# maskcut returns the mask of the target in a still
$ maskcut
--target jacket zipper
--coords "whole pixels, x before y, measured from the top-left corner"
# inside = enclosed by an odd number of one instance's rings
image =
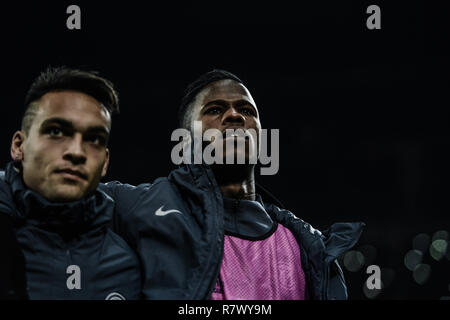
[[[210,300],[213,291],[214,291],[217,280],[220,276],[220,267],[222,263],[223,258],[223,254],[222,253],[222,258],[219,262],[219,267],[213,282],[213,284],[209,291],[209,292],[208,296]],[[233,205],[233,223],[236,231],[237,233],[237,223],[236,214],[239,207],[239,201],[240,200],[236,199]],[[224,245],[224,240],[222,243],[222,248]]]
[[[213,279],[212,284],[210,287],[209,292],[207,292],[207,296],[205,297],[201,297],[201,299],[210,299],[213,291],[215,287],[216,281],[219,276],[220,272],[220,268],[221,262],[223,259],[223,250],[224,240],[220,241],[220,239],[218,239],[221,244],[222,244],[222,248],[219,247],[219,250],[222,250],[221,259],[219,263],[219,267],[217,268],[216,266],[215,276]],[[215,193],[215,189],[211,182],[209,182],[208,185],[211,189],[212,193]],[[199,299],[197,298],[196,297],[199,289],[198,287],[196,291],[191,297],[191,299]],[[209,256],[208,260],[210,260],[212,256]],[[202,281],[203,281],[204,276],[203,274]],[[207,176],[209,177],[207,173],[206,171]],[[217,204],[216,202],[216,206],[217,208]],[[223,215],[222,218],[223,220]]]
[[[222,254],[220,255],[220,259],[218,265],[219,266],[216,266],[215,276],[214,277],[212,283],[208,292],[206,298],[201,297],[202,301],[204,299],[211,300],[211,298],[213,291],[214,291],[217,280],[220,275],[220,267],[223,259],[223,255],[224,239],[221,242],[222,248],[219,247],[219,250],[222,250]]]

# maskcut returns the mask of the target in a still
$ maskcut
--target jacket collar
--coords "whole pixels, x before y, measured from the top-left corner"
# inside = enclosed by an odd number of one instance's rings
[[[257,240],[264,239],[274,231],[275,225],[271,218],[266,211],[259,197],[258,197],[256,201],[237,199],[223,197],[224,211],[224,224],[225,232],[228,234],[243,238]]]
[[[45,229],[67,235],[72,235],[82,232],[95,225],[107,223],[112,213],[113,205],[113,200],[103,192],[97,189],[92,196],[77,201],[69,202],[52,202],[46,199],[36,192],[26,187],[23,181],[21,171],[15,167],[13,162],[9,162],[5,171],[5,181],[10,184],[13,198],[20,218]]]

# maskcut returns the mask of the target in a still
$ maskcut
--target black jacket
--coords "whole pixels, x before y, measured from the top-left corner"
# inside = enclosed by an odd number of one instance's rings
[[[0,255],[1,259],[0,266],[0,300],[21,299],[27,299],[26,288],[25,263],[23,255],[17,242],[12,222],[8,215],[0,214]]]
[[[209,299],[219,273],[223,255],[224,235],[223,199],[211,170],[205,165],[188,165],[172,171],[168,177],[157,179],[154,184],[143,184],[136,187],[130,185],[113,182],[101,186],[116,202],[114,224],[114,229],[136,250],[143,266],[143,291],[146,299]],[[337,262],[337,257],[356,244],[362,231],[364,223],[334,223],[328,231],[320,232],[288,211],[269,203],[263,203],[265,209],[272,219],[291,230],[300,245],[302,264],[307,278],[308,296],[312,299],[347,299],[347,291],[342,271]]]
[[[93,196],[79,201],[67,203],[51,203],[36,193],[25,187],[21,176],[10,162],[5,171],[4,177],[0,179],[0,214],[7,214],[13,222],[18,242],[25,258],[28,293],[29,299],[139,299],[141,295],[140,265],[136,255],[121,237],[112,231],[110,227],[114,204],[111,198],[98,189]],[[80,288],[74,286],[79,278]]]

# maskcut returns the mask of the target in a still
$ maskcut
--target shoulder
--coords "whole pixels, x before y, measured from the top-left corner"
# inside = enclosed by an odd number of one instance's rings
[[[279,222],[291,226],[298,226],[306,230],[311,234],[319,236],[328,244],[328,242],[335,242],[334,240],[338,239],[352,244],[353,245],[357,242],[366,224],[362,222],[338,222],[331,224],[331,226],[325,230],[321,231],[315,228],[309,223],[298,217],[288,210],[280,208],[272,204],[265,204],[266,210]]]
[[[4,213],[11,214],[15,211],[15,207],[13,199],[13,197],[10,184],[6,182],[5,178],[5,174],[4,171],[0,171],[0,212]]]
[[[150,224],[152,220],[150,213],[154,213],[160,206],[165,205],[171,207],[177,207],[179,211],[180,195],[175,184],[169,181],[166,177],[156,179],[153,183],[147,183],[136,185],[126,184],[116,181],[99,184],[99,190],[114,200],[114,217],[119,224],[124,224],[129,225],[133,231],[139,226],[132,226],[137,223],[141,223]]]
[[[0,203],[2,203],[4,202],[12,199],[12,193],[10,184],[5,180],[5,176],[4,171],[0,171]]]
[[[290,211],[286,209],[281,208],[272,204],[264,204],[267,211],[277,222],[294,231],[301,232],[302,233],[307,232],[312,235],[323,238],[323,233],[319,230],[315,228],[309,223],[300,218]]]
[[[137,185],[133,185],[125,183],[122,183],[118,181],[113,181],[105,183],[100,183],[98,187],[99,190],[105,193],[113,199],[116,203],[126,201],[124,202],[134,201],[138,198],[150,188],[153,185],[149,183],[145,183]]]
[[[350,249],[356,245],[360,237],[365,225],[363,222],[338,222],[331,224],[331,226],[325,230],[321,231],[315,228],[310,224],[297,217],[290,211],[271,205],[269,207],[276,220],[288,228],[299,238],[303,241],[312,244],[317,240],[322,243],[328,260],[331,261]]]
[[[117,181],[113,181],[99,184],[99,189],[111,197],[116,202],[135,202],[142,198],[146,198],[158,192],[166,192],[170,189],[175,189],[175,184],[166,177],[162,177],[157,179],[152,183],[144,183],[137,185],[128,184]]]
[[[118,181],[111,181],[104,183],[100,183],[98,188],[109,195],[114,198],[118,195],[125,194],[131,195],[142,192],[149,188],[152,184],[148,183],[141,184],[137,186],[125,183],[122,183]]]

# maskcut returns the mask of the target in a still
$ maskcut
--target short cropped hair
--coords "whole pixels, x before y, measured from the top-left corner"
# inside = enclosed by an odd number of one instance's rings
[[[243,81],[235,75],[230,72],[224,70],[218,69],[213,70],[203,74],[194,81],[188,85],[184,92],[184,94],[179,108],[178,115],[178,119],[180,127],[183,128],[190,129],[190,121],[192,110],[193,103],[198,93],[204,88],[211,83],[222,80],[230,79],[243,84]]]
[[[28,133],[39,106],[36,102],[44,95],[49,92],[67,90],[77,91],[88,95],[94,98],[102,104],[107,109],[110,114],[119,113],[119,101],[118,94],[113,85],[110,81],[98,75],[98,71],[83,71],[62,66],[63,67],[49,67],[36,78],[31,85],[26,95],[24,103],[25,107],[25,111],[22,119],[21,130]]]

